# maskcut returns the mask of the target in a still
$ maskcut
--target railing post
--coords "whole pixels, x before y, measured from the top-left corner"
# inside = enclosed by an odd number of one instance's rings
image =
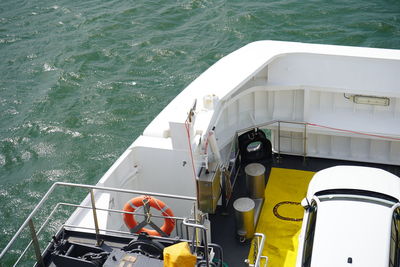
[[[37,264],[40,267],[45,267],[41,253],[39,244],[34,226],[32,219],[31,218],[28,222],[29,227],[34,247]]]
[[[265,239],[265,235],[261,233],[255,233],[254,236],[253,240],[257,243],[257,249],[255,245],[254,248],[255,258],[253,264],[250,264],[249,258],[244,261],[249,267],[260,267],[262,257],[264,260],[265,258],[265,262],[264,266],[267,266],[268,262],[268,257],[266,256],[262,256],[263,248],[264,250]]]
[[[184,219],[182,223],[187,227],[193,227],[193,229],[200,230],[202,231],[204,240],[204,256],[206,264],[206,267],[210,267],[208,246],[207,233],[207,228],[203,225],[201,225],[197,224],[197,220],[195,218],[195,223],[191,223],[186,219]],[[196,232],[197,234],[197,231]]]
[[[304,153],[303,158],[304,156],[303,160],[305,164],[306,161],[307,153],[307,123],[304,123],[304,142],[303,140],[304,148]]]
[[[14,265],[17,266],[19,262],[33,243],[36,247],[38,257],[37,266],[43,266],[43,262],[40,250],[39,243],[34,244],[34,240],[38,240],[36,236],[41,232],[43,228],[48,222],[56,210],[59,204],[63,205],[72,206],[79,208],[87,208],[92,209],[95,227],[86,227],[74,225],[68,225],[64,224],[64,227],[77,227],[93,231],[94,228],[96,235],[96,244],[100,245],[104,242],[100,238],[100,230],[98,222],[97,211],[95,204],[94,191],[92,190],[103,190],[107,191],[143,195],[148,195],[183,200],[189,200],[194,202],[198,201],[196,197],[192,197],[177,195],[158,193],[144,191],[123,189],[110,187],[96,186],[91,185],[56,182],[50,188],[35,207],[11,239],[7,244],[4,249],[0,251],[0,267],[4,266],[4,258],[17,239],[20,238],[21,233],[28,227],[31,227],[32,239],[29,243]],[[54,192],[55,188],[60,186],[64,186],[68,187],[81,188],[89,190],[92,205],[91,207],[62,203],[59,202],[41,226],[39,230],[36,232],[31,221],[33,217],[49,198],[52,193]],[[99,209],[103,211],[126,213],[126,212],[110,209]],[[106,230],[107,231],[125,234],[125,232],[111,230],[110,228]]]
[[[102,239],[101,241],[100,236],[98,222],[97,213],[95,203],[95,201],[93,189],[90,190],[90,191],[93,216],[95,229],[96,239],[96,246],[98,246],[98,247],[102,245]]]
[[[277,162],[280,163],[280,157],[281,159],[280,154],[280,121],[278,121],[278,153]]]

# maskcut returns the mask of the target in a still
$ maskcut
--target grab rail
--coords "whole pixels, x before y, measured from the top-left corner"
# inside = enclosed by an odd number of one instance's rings
[[[252,264],[250,264],[248,259],[245,260],[245,263],[248,264],[249,267],[260,267],[261,265],[261,260],[264,259],[265,261],[263,266],[266,267],[268,263],[268,257],[263,255],[262,254],[265,242],[265,235],[261,233],[255,233],[254,236],[254,260],[253,258],[254,263]]]
[[[341,128],[337,128],[327,125],[322,125],[314,123],[303,121],[277,120],[272,120],[270,121],[250,126],[237,130],[236,129],[236,134],[240,135],[240,134],[252,129],[257,128],[267,128],[272,125],[277,124],[276,128],[277,132],[277,147],[278,161],[281,153],[303,156],[305,160],[309,153],[307,149],[308,136],[310,132],[314,133],[316,128],[320,129],[320,131],[324,131],[340,133],[344,136],[360,136],[366,138],[398,142],[400,142],[399,135],[392,136],[390,135],[379,134],[348,129]],[[281,134],[281,124],[295,124],[303,126],[303,137],[298,139],[303,139],[303,153],[287,152],[281,151],[280,132]]]
[[[194,205],[196,205],[197,199],[193,197],[159,193],[145,191],[122,189],[118,188],[78,184],[61,182],[57,182],[52,185],[32,211],[27,218],[14,235],[0,254],[0,267],[1,265],[1,261],[6,254],[27,226],[29,226],[31,234],[31,240],[14,264],[16,266],[29,249],[32,244],[34,245],[36,258],[37,262],[37,266],[44,266],[42,256],[37,238],[37,235],[43,230],[45,226],[53,216],[57,209],[61,206],[72,206],[87,209],[92,209],[95,228],[89,230],[95,230],[96,236],[96,243],[99,244],[99,232],[102,231],[116,232],[112,230],[104,230],[99,228],[96,210],[112,212],[133,214],[134,213],[120,210],[96,208],[93,190],[133,194],[154,196],[157,197],[162,197],[181,200],[192,201]],[[69,203],[58,202],[38,230],[36,231],[33,224],[33,218],[39,210],[49,198],[56,188],[64,186],[67,187],[89,189],[91,206],[78,205]],[[63,224],[62,226],[66,226],[72,228],[82,228],[84,227]],[[173,217],[174,219],[183,221],[186,219],[182,217]],[[119,233],[130,234],[129,232],[118,231]],[[196,209],[194,209],[194,215],[196,219]],[[135,215],[140,215],[144,216],[144,214],[135,213]],[[152,217],[163,217],[155,215]]]
[[[282,153],[280,146],[281,148],[281,124],[291,124],[302,125],[304,126],[303,131],[303,143],[303,153],[295,153],[295,155],[303,156],[304,160],[306,159],[307,155],[307,126],[310,123],[298,121],[278,120],[273,120],[268,122],[263,123],[237,130],[236,133],[238,136],[239,134],[255,128],[260,128],[277,124],[277,156],[278,162],[280,158],[280,154]]]

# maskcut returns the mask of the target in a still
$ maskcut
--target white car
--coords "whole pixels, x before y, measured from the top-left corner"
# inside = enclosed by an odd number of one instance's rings
[[[299,238],[299,246],[296,267],[338,267],[342,266],[351,267],[368,267],[399,266],[400,238],[399,233],[400,223],[400,178],[386,171],[376,168],[352,166],[337,166],[317,172],[312,179],[309,185],[307,195],[302,204],[305,209],[303,224]]]

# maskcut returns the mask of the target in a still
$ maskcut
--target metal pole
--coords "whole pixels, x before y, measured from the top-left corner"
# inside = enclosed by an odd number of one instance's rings
[[[99,208],[96,207],[96,210],[103,211],[113,212],[123,214],[130,214],[140,216],[146,216],[146,214],[142,213],[130,212],[118,210],[113,209]],[[87,206],[74,204],[60,202],[60,203],[57,204],[56,207],[61,206],[66,206],[79,208],[88,209],[92,209],[92,207],[91,206]],[[178,219],[182,220],[183,218],[184,217],[168,216],[168,218],[173,219]],[[150,217],[159,218],[165,218],[165,216],[161,215],[154,215],[154,214]],[[38,233],[42,230],[40,230],[36,232]],[[49,218],[51,215],[48,216],[48,217]],[[46,220],[45,224],[47,222]]]
[[[28,224],[31,219],[37,211],[43,204],[47,199],[49,196],[53,191],[57,185],[57,183],[53,184],[38,204],[33,210],[28,217],[24,222],[10,241],[7,245],[2,251],[0,255],[0,259],[5,255],[9,248],[10,248],[17,238]]]
[[[34,247],[36,259],[37,259],[37,263],[39,267],[45,267],[41,253],[39,244],[34,226],[32,219],[30,219],[28,223],[29,225],[31,235]]]
[[[95,228],[96,236],[96,246],[100,247],[101,246],[103,241],[100,238],[100,236],[98,222],[97,214],[95,205],[95,201],[93,189],[90,190],[90,191],[93,216]]]
[[[245,260],[245,263],[250,267],[260,267],[261,259],[262,258],[263,258],[267,261],[266,262],[264,266],[267,266],[268,258],[267,256],[262,256],[262,254],[264,247],[265,239],[265,235],[261,233],[255,233],[253,238],[261,241],[256,241],[258,244],[257,256],[253,264],[250,264],[248,259]]]
[[[36,233],[36,235],[39,235],[44,228],[46,226],[50,219],[53,215],[60,205],[60,203],[59,202],[51,212],[50,214],[46,219],[39,229]],[[24,250],[20,255],[16,262],[15,262],[13,266],[18,266],[18,264],[27,251],[33,243],[32,239]],[[0,262],[0,267],[2,267],[1,264]]]
[[[193,240],[195,244],[194,246],[195,248],[196,253],[197,253],[197,249],[200,243],[199,239],[198,238],[198,230],[197,228],[193,228]],[[194,202],[194,220],[197,225],[198,217],[197,219],[198,215],[197,211],[198,203],[198,202]]]
[[[307,123],[304,123],[304,156],[303,160],[304,162],[306,161],[307,151]]]
[[[207,232],[207,228],[203,225],[202,225],[195,223],[195,224],[188,222],[185,218],[183,222],[183,223],[185,226],[189,226],[194,228],[195,229],[201,229],[203,233],[204,243],[204,248],[205,252],[204,255],[206,263],[206,266],[209,267],[210,265],[208,251],[208,247]]]
[[[265,240],[265,235],[261,233],[256,233],[255,236],[257,236],[261,238],[261,240],[259,244],[258,251],[258,256],[256,262],[253,264],[258,267],[259,265],[260,267],[260,259],[263,251]]]
[[[176,195],[158,193],[141,191],[137,190],[129,190],[116,188],[79,184],[60,182],[55,182],[49,189],[40,201],[35,207],[27,218],[8,243],[5,248],[1,251],[0,256],[0,261],[4,257],[7,252],[14,243],[18,237],[28,224],[29,221],[37,212],[43,205],[49,197],[52,194],[56,187],[61,186],[66,186],[82,188],[87,189],[94,189],[115,192],[127,193],[147,195],[177,199],[184,200],[197,201],[197,197],[192,197]]]
[[[185,200],[197,200],[197,198],[196,197],[192,197],[177,195],[159,193],[143,191],[135,190],[131,190],[116,188],[111,187],[95,186],[82,184],[78,184],[61,182],[57,182],[52,186],[56,185],[63,186],[67,186],[83,188],[108,191],[114,192],[129,193],[143,195],[148,195],[158,197],[163,197],[176,199]]]
[[[280,161],[280,121],[278,121],[278,156],[277,160],[279,164]]]
[[[238,130],[236,130],[236,134],[238,134],[255,128],[259,128],[274,124],[279,122],[283,123],[296,124],[304,124],[305,122],[282,120],[273,120],[268,122],[259,124],[258,125],[254,125],[250,127],[242,128]]]

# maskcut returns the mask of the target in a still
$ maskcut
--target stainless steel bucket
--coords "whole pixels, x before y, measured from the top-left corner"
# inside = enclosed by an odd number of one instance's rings
[[[264,198],[265,182],[265,168],[262,164],[258,163],[250,163],[252,164],[248,164],[245,168],[246,178],[247,187],[249,194],[250,197],[254,199]]]
[[[235,211],[236,229],[239,236],[241,240],[249,239],[253,237],[254,233],[254,217],[255,203],[252,199],[248,198],[240,198],[235,200],[233,204]]]

